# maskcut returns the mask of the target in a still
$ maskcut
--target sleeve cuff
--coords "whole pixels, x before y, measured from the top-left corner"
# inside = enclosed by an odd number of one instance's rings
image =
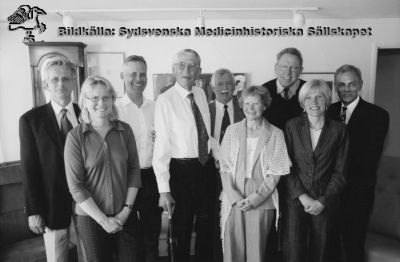
[[[158,182],[158,187],[159,193],[165,193],[170,192],[170,190],[169,181],[168,183],[164,183]]]
[[[128,177],[128,182],[127,180],[128,187],[142,188],[140,187],[142,187],[142,183],[140,173],[139,174],[135,174],[131,175]]]
[[[260,195],[256,193],[249,195],[249,199],[250,203],[253,207],[254,208],[258,207],[264,200],[265,199],[263,199],[259,196]]]
[[[90,197],[90,193],[88,191],[84,190],[82,190],[82,191],[73,195],[73,199],[79,204],[83,202],[89,198]]]

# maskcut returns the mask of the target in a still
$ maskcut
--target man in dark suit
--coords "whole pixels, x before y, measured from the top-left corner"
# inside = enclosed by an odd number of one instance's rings
[[[215,143],[221,144],[224,135],[227,127],[231,124],[238,122],[244,118],[245,116],[239,104],[237,97],[232,95],[235,89],[235,80],[233,75],[230,70],[222,68],[214,72],[211,79],[210,84],[216,98],[215,100],[210,101],[209,106],[211,122],[211,136],[215,139]],[[223,257],[222,254],[222,248],[219,213],[220,213],[220,203],[219,198],[222,188],[221,180],[218,171],[215,177],[216,181],[215,203],[214,212],[213,210],[214,218],[212,219],[214,231],[213,256],[214,262],[222,262]],[[213,151],[214,158],[219,158],[215,155],[218,153]]]
[[[359,95],[363,82],[360,69],[352,65],[343,65],[336,70],[335,75],[335,86],[341,101],[333,104],[327,112],[332,118],[343,121],[347,126],[350,139],[349,154],[349,169],[347,183],[343,195],[341,205],[341,210],[340,231],[343,242],[345,261],[354,262],[364,262],[364,247],[369,219],[373,207],[374,199],[374,192],[377,175],[377,170],[389,124],[389,115],[384,109],[363,100]]]
[[[72,127],[77,125],[80,111],[77,105],[72,103],[71,96],[75,80],[75,69],[72,63],[60,57],[52,57],[43,64],[41,74],[44,88],[50,95],[50,103],[30,110],[21,116],[19,123],[20,149],[23,181],[26,204],[25,209],[30,229],[37,234],[44,234],[47,261],[68,261],[69,228],[72,211],[72,199],[67,186],[63,155],[66,135]]]
[[[303,69],[303,59],[299,50],[295,48],[286,48],[277,53],[277,61],[275,65],[275,71],[277,78],[264,83],[263,86],[267,88],[271,95],[272,101],[270,108],[264,112],[265,116],[270,123],[282,129],[284,129],[285,124],[288,119],[298,116],[302,113],[303,110],[300,105],[298,99],[298,94],[301,87],[306,81],[299,79]]]
[[[238,122],[245,117],[243,111],[239,105],[238,98],[232,95],[235,89],[235,80],[233,75],[230,70],[222,68],[215,71],[211,78],[210,85],[215,95],[216,99],[209,102],[209,106],[211,119],[211,134],[220,144],[221,142],[227,126],[225,126],[226,124],[230,125],[230,124]],[[226,121],[227,122],[223,123],[224,116]]]

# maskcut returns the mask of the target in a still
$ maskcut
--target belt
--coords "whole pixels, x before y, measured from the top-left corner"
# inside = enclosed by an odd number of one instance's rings
[[[199,158],[197,157],[195,158],[172,158],[171,161],[172,159],[177,161],[180,162],[192,162],[199,161]],[[208,161],[211,157],[211,153],[209,153],[208,156]]]

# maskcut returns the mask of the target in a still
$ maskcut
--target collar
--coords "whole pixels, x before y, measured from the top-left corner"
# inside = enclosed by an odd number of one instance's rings
[[[224,104],[215,99],[216,108],[219,110],[223,111],[224,109]],[[228,110],[233,109],[233,99],[232,99],[227,103],[228,106]]]
[[[352,102],[348,105],[345,107],[347,107],[347,111],[349,112],[353,112],[355,108],[358,104],[360,100],[360,96],[356,96],[358,97]],[[342,102],[341,106],[341,110],[344,106],[344,105]]]
[[[110,123],[111,129],[114,129],[118,131],[124,131],[125,129],[121,123],[120,121],[116,120],[117,121],[113,121]],[[91,123],[85,123],[84,121],[83,126],[83,133],[89,132],[90,131],[94,131],[94,129]]]
[[[131,100],[126,93],[121,99],[120,97],[120,101],[121,105],[126,106],[130,104],[132,104],[136,106],[137,108],[137,105],[131,101]],[[143,102],[141,107],[143,107],[147,106],[150,102],[149,98],[148,100],[143,94]]]
[[[293,85],[289,87],[289,95],[295,95],[300,83],[300,79],[298,79]],[[279,79],[276,79],[277,91],[278,94],[281,94],[283,92],[284,88],[281,84],[280,85]]]
[[[67,109],[68,111],[69,112],[74,115],[75,112],[73,106],[72,99],[69,104],[68,104],[64,107],[61,106],[54,101],[52,99],[51,102],[50,102],[54,112],[55,112],[56,116],[58,115],[63,108]]]
[[[175,85],[173,87],[177,92],[184,100],[187,99],[188,94],[193,93],[194,95],[194,87],[192,87],[192,91],[190,92],[181,86],[177,83],[175,83]]]

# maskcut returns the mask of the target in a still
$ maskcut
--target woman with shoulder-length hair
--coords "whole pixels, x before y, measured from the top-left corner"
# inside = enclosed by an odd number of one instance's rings
[[[282,218],[283,222],[283,262],[303,262],[307,261],[318,262],[330,261],[332,255],[328,255],[327,249],[333,230],[333,219],[337,210],[337,202],[345,184],[346,164],[348,145],[348,138],[345,125],[326,116],[326,110],[331,103],[331,90],[324,80],[312,80],[303,85],[299,93],[299,102],[306,113],[288,121],[285,128],[285,136],[289,154],[293,164],[290,175],[286,176],[285,185],[287,193],[284,201]]]
[[[76,205],[75,211],[77,215],[77,228],[83,244],[88,261],[113,261],[114,256],[119,261],[132,261],[136,260],[135,234],[138,224],[138,218],[135,212],[131,212],[138,189],[141,185],[139,161],[133,132],[129,125],[118,120],[118,114],[114,103],[116,99],[116,93],[110,82],[105,78],[98,76],[91,76],[84,81],[78,103],[82,111],[80,118],[81,123],[69,133],[66,141],[64,157],[68,186]]]
[[[287,153],[283,132],[263,118],[263,113],[269,107],[271,100],[268,90],[259,86],[251,86],[244,90],[241,97],[245,119],[228,127],[222,142],[220,153],[221,180],[223,185],[221,215],[221,225],[223,242],[224,262],[260,262],[265,261],[267,238],[273,223],[274,217],[279,214],[278,194],[276,188],[278,182],[281,176],[289,173],[291,163]]]

